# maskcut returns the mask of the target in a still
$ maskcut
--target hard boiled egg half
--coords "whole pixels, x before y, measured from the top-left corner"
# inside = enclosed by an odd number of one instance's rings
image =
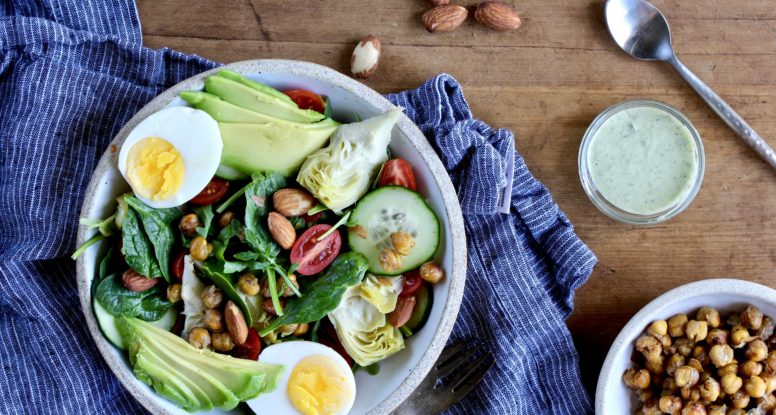
[[[345,360],[334,350],[324,345],[308,341],[289,341],[267,347],[258,358],[260,362],[285,365],[286,369],[273,392],[263,394],[246,402],[257,415],[297,414],[310,415],[347,415],[354,403],[356,388],[353,373]]]
[[[178,206],[190,200],[205,188],[214,175],[220,162],[223,144],[217,122],[209,115],[201,110],[185,107],[171,107],[156,112],[139,123],[129,134],[122,146],[119,155],[118,167],[121,174],[127,181],[138,198],[153,208],[165,208]]]

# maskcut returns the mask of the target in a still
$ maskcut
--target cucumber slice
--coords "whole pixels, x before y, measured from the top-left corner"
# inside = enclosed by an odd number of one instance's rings
[[[100,329],[103,334],[110,343],[121,350],[126,350],[126,345],[116,326],[116,317],[111,314],[101,306],[99,302],[93,299],[93,310]],[[165,330],[170,331],[175,324],[179,312],[173,306],[163,315],[161,319],[150,323]]]
[[[350,220],[366,230],[366,238],[362,238],[363,232],[349,232],[349,244],[353,250],[364,255],[369,260],[369,272],[378,275],[399,275],[406,271],[415,269],[434,256],[439,245],[440,237],[440,222],[436,214],[426,203],[420,194],[401,186],[386,186],[370,192],[360,200],[352,212]],[[387,272],[379,262],[380,253],[383,249],[392,248],[391,234],[398,231],[403,231],[412,235],[416,245],[410,250],[409,255],[402,257],[402,266],[398,269]]]
[[[413,334],[422,329],[428,319],[433,301],[433,290],[429,283],[424,282],[416,294],[416,303],[410,318],[405,325]]]

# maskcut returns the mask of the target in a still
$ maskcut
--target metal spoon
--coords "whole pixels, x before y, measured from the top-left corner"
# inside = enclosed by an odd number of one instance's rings
[[[670,63],[674,68],[718,115],[733,130],[772,167],[776,170],[776,153],[750,125],[677,58],[672,47],[670,30],[665,16],[653,5],[645,0],[607,0],[605,7],[606,20],[610,33],[616,42],[625,52],[638,59],[645,60],[656,60]]]

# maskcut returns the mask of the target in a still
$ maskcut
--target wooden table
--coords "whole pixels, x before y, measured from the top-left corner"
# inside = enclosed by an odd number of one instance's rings
[[[592,391],[608,346],[625,323],[642,306],[666,290],[688,282],[715,276],[732,276],[776,287],[776,174],[736,137],[667,65],[635,61],[620,51],[610,38],[603,22],[603,0],[515,0],[524,24],[516,33],[494,33],[469,20],[454,33],[428,34],[418,20],[427,5],[423,0],[378,1],[360,0],[273,1],[269,0],[138,0],[145,44],[151,48],[168,47],[223,62],[260,58],[281,58],[313,61],[347,73],[352,48],[361,37],[372,33],[381,39],[384,50],[379,70],[366,84],[383,93],[413,88],[437,73],[448,72],[461,82],[474,114],[495,127],[509,128],[518,135],[517,146],[535,175],[546,185],[601,261],[588,282],[577,292],[576,311],[568,322],[581,356],[582,371]],[[619,224],[599,213],[582,191],[577,172],[577,154],[582,135],[593,118],[606,107],[626,98],[653,98],[676,106],[692,120],[704,139],[707,162],[704,184],[694,203],[681,216],[659,226],[643,228]],[[741,113],[760,134],[776,146],[776,11],[771,0],[654,0],[668,17],[673,31],[675,48],[684,62]]]

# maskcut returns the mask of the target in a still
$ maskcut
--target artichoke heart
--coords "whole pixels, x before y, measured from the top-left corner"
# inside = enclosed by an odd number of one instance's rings
[[[380,312],[386,314],[394,311],[397,302],[398,296],[403,287],[403,277],[380,277],[368,273],[361,285],[361,296],[375,307]]]
[[[399,330],[387,323],[382,326],[367,332],[355,330],[340,323],[336,318],[330,316],[331,319],[341,343],[346,351],[353,359],[357,363],[362,366],[367,366],[387,358],[391,356],[404,348],[404,340]]]

